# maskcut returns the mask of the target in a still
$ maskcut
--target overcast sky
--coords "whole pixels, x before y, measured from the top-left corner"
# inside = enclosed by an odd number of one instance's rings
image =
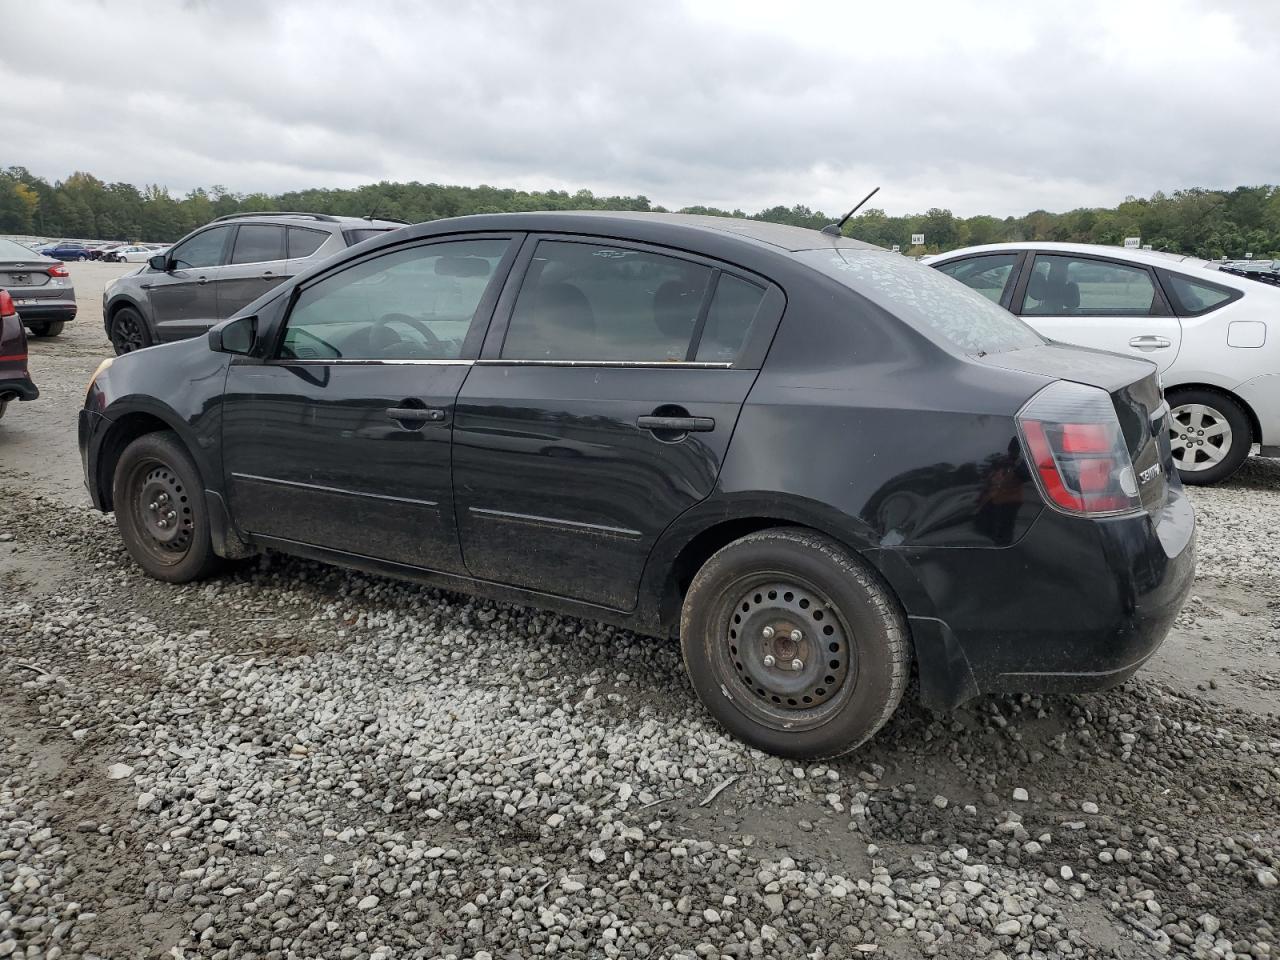
[[[218,183],[238,192],[362,184],[385,179],[643,194],[667,207],[701,204],[749,210],[799,202],[834,213],[881,184],[875,204],[895,214],[947,206],[960,215],[1070,209],[1190,186],[1226,187],[1280,180],[1280,1],[1212,2],[933,3],[669,2],[354,3],[326,2],[61,2],[52,16],[47,4],[0,0],[6,35],[0,64],[5,106],[3,165],[20,164],[52,180],[83,169],[108,180],[164,184],[176,191]]]

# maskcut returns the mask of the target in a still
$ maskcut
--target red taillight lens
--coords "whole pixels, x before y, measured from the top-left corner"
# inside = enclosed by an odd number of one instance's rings
[[[16,314],[16,309],[12,297],[6,290],[0,290],[0,317],[6,317]]]
[[[65,278],[69,276],[69,273],[65,265],[59,262],[49,267],[46,271],[50,277]]]
[[[1048,503],[1064,512],[1087,516],[1112,515],[1141,509],[1133,467],[1110,396],[1101,389],[1059,380],[1033,397],[1018,415],[1018,422],[1037,482]]]

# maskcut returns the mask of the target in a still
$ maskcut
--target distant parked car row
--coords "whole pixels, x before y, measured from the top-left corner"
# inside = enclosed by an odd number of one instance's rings
[[[1213,262],[1167,253],[1093,245],[1045,242],[975,246],[924,259],[1010,311],[1053,340],[1137,356],[1157,363],[1171,412],[1169,440],[1181,478],[1192,485],[1217,483],[1235,472],[1258,443],[1264,456],[1280,456],[1280,334],[1267,328],[1280,322],[1280,290],[1222,270]]]
[[[123,242],[106,242],[90,243],[81,241],[64,240],[43,245],[35,245],[34,249],[42,255],[65,261],[102,260],[116,262],[141,262],[157,252],[167,249],[169,245],[153,243],[139,244]]]

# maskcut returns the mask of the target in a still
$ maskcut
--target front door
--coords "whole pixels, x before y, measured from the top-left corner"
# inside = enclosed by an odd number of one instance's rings
[[[282,224],[239,224],[232,246],[229,262],[219,271],[216,283],[217,314],[220,319],[231,317],[242,308],[290,277],[285,242],[286,229]]]
[[[424,244],[376,254],[315,280],[300,291],[268,361],[237,360],[229,370],[224,401],[224,466],[232,516],[240,528],[259,537],[307,545],[444,572],[462,571],[454,515],[449,453],[455,400],[476,353],[499,286],[514,255],[511,236],[491,236]]]
[[[619,609],[633,609],[645,560],[658,537],[677,516],[712,493],[741,407],[757,372],[733,366],[764,302],[776,307],[765,282],[713,263],[605,241],[544,239],[530,244],[514,274],[524,273],[504,330],[501,313],[459,396],[454,429],[454,486],[465,567],[473,576]]]
[[[207,329],[218,317],[216,291],[219,270],[226,261],[227,248],[233,231],[232,226],[222,225],[204,230],[192,236],[167,253],[169,268],[164,272],[147,274],[146,284],[156,329],[161,341],[184,339]]]
[[[1146,266],[1078,254],[1036,253],[1014,296],[1014,312],[1050,339],[1139,357],[1154,361],[1163,372],[1174,362],[1181,345],[1181,326],[1157,283],[1154,273]]]

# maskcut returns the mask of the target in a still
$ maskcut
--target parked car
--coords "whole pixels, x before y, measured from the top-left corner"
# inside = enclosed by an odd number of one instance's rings
[[[365,219],[318,214],[269,212],[223,216],[185,237],[167,251],[153,252],[147,259],[151,266],[136,277],[119,279],[104,291],[103,313],[105,329],[118,355],[155,344],[199,335],[219,320],[227,318],[249,302],[313,264],[350,245],[403,226],[399,221]]]
[[[10,402],[35,400],[39,395],[38,389],[31,379],[27,365],[28,359],[27,342],[23,325],[11,296],[7,290],[0,289],[0,419],[4,416]]]
[[[163,248],[159,249],[153,246],[129,245],[117,249],[112,252],[112,258],[114,262],[145,263],[158,254],[163,252]]]
[[[1051,339],[1148,358],[1158,363],[1172,414],[1169,425],[1174,460],[1184,483],[1213,484],[1233,475],[1258,443],[1264,456],[1280,455],[1280,290],[1217,269],[1212,262],[1157,252],[1090,245],[1045,242],[986,245],[961,249],[927,259],[930,264],[1013,312]]]
[[[212,574],[226,560],[272,549],[581,615],[680,641],[693,685],[711,713],[734,734],[759,748],[798,758],[837,755],[868,739],[896,709],[915,661],[924,702],[943,710],[984,691],[1086,691],[1112,686],[1134,673],[1162,642],[1194,578],[1194,513],[1173,468],[1154,363],[1049,342],[983,297],[910,260],[847,238],[758,221],[657,214],[529,213],[447,219],[388,233],[302,271],[197,338],[105,360],[90,384],[78,429],[87,485],[96,508],[112,511],[129,553],[152,577],[182,583]]]
[[[90,251],[90,259],[95,260],[111,261],[113,252],[129,244],[121,242],[111,242],[95,245]]]
[[[9,292],[25,324],[36,337],[57,336],[62,332],[65,324],[75,318],[77,310],[74,288],[67,269],[61,262],[39,254],[24,246],[8,239],[0,238],[0,285]]]
[[[75,241],[58,241],[60,242],[40,248],[39,253],[45,256],[65,261],[82,261],[90,259],[91,254],[88,245]]]

